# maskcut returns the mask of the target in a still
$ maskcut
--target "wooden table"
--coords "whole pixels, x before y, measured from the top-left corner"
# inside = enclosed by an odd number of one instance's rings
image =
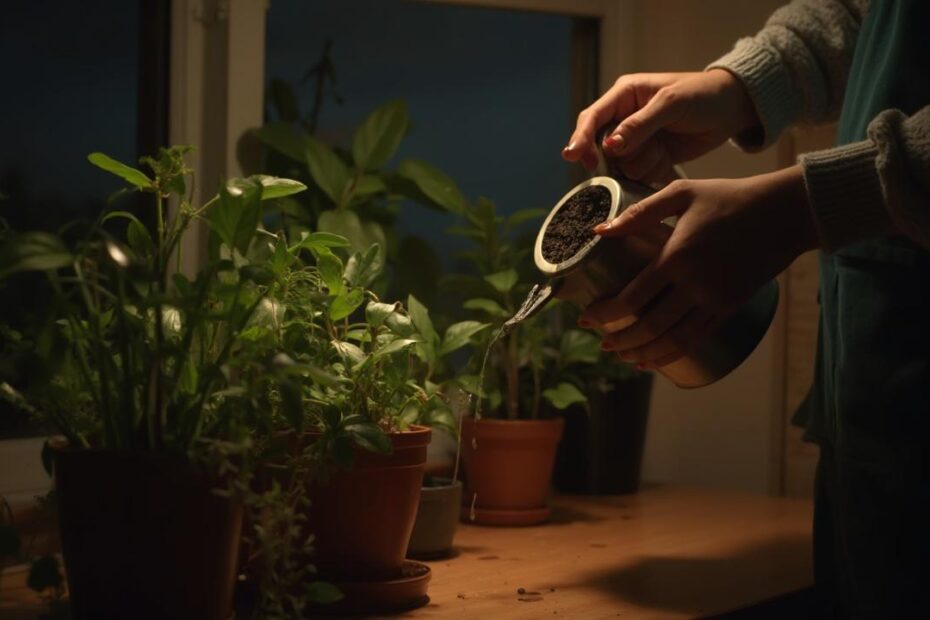
[[[405,614],[403,618],[500,620],[554,618],[593,620],[604,618],[655,619],[690,618],[733,610],[805,587],[812,583],[810,540],[812,506],[809,501],[718,491],[654,486],[632,497],[557,497],[550,524],[528,528],[494,528],[462,524],[458,533],[454,558],[429,562],[433,572],[429,605]],[[2,582],[0,620],[36,620],[40,606],[14,575]]]

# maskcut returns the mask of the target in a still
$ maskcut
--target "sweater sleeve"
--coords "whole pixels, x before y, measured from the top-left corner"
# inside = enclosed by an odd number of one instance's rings
[[[910,117],[897,110],[884,110],[869,124],[867,140],[804,155],[800,158],[810,203],[823,249],[830,252],[859,241],[888,234],[902,234],[930,249],[930,106],[925,106]]]
[[[735,137],[735,143],[745,150],[757,151],[770,146],[788,126],[799,121],[816,123],[827,122],[838,117],[860,27],[868,4],[868,0],[795,0],[773,12],[761,31],[754,36],[738,40],[733,50],[709,65],[707,69],[722,68],[734,74],[744,84],[756,110],[761,125]]]

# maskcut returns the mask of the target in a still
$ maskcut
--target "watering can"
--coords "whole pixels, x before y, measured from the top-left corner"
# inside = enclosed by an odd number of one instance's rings
[[[625,178],[615,170],[609,170],[603,153],[599,153],[599,166],[595,176],[574,187],[555,205],[540,228],[535,244],[534,257],[536,268],[550,280],[544,285],[536,285],[518,312],[505,326],[505,332],[537,312],[552,298],[562,299],[584,308],[595,302],[615,296],[647,265],[654,259],[671,234],[672,224],[660,223],[641,233],[619,237],[594,237],[570,257],[556,264],[548,261],[542,253],[543,239],[548,226],[555,215],[572,196],[586,187],[601,186],[610,192],[611,202],[608,221],[630,206],[655,192],[653,188]],[[696,352],[656,369],[682,389],[701,387],[721,379],[739,366],[754,350],[765,334],[773,318],[778,302],[778,285],[773,279],[760,288],[745,305],[707,337]],[[637,317],[630,316],[627,325],[632,325]]]

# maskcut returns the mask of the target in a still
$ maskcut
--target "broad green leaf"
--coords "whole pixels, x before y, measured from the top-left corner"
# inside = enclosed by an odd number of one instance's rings
[[[384,324],[386,319],[400,308],[400,303],[395,303],[391,304],[387,303],[371,301],[367,305],[365,310],[366,320],[371,327],[377,328]]]
[[[574,404],[581,404],[587,402],[587,397],[573,384],[566,382],[561,382],[557,387],[547,389],[543,391],[543,397],[557,409],[563,410]]]
[[[463,307],[470,310],[479,310],[488,313],[489,315],[507,318],[509,314],[499,303],[491,299],[483,298],[473,298],[464,302]]]
[[[456,214],[464,214],[468,208],[468,201],[451,178],[439,170],[427,163],[419,160],[410,159],[400,163],[397,168],[397,173],[402,177],[412,182],[430,202],[446,211]]]
[[[481,387],[479,384],[479,379],[478,375],[468,374],[462,374],[455,378],[455,383],[464,391],[470,394],[477,396],[481,394]]]
[[[411,337],[417,334],[417,330],[409,316],[396,311],[385,318],[385,325],[393,334],[403,337]]]
[[[319,604],[330,604],[342,600],[344,597],[343,593],[334,585],[326,582],[317,581],[308,585],[306,589],[306,593],[310,601]]]
[[[560,358],[561,364],[566,365],[577,363],[595,364],[601,355],[600,347],[601,341],[599,337],[593,333],[576,329],[568,329],[563,334],[560,343]]]
[[[387,246],[387,238],[381,226],[377,223],[368,221],[362,222],[354,211],[347,209],[326,210],[319,216],[317,226],[319,230],[340,235],[348,239],[351,253],[365,253],[374,243],[379,246],[378,258],[372,266],[373,270],[380,273],[384,266],[385,256],[384,250]]]
[[[305,248],[315,251],[319,251],[337,247],[349,247],[350,243],[345,237],[328,232],[316,232],[312,233],[307,233],[302,237],[301,241],[290,248],[290,251],[293,252],[300,248]]]
[[[344,426],[344,430],[350,434],[357,445],[369,451],[382,454],[389,454],[393,451],[390,440],[381,428],[372,422],[358,422],[356,423],[350,423]]]
[[[362,289],[354,288],[342,293],[334,299],[329,309],[330,318],[334,321],[342,320],[352,314],[364,301],[364,293]]]
[[[341,158],[327,145],[312,136],[306,136],[306,159],[311,176],[316,183],[337,206],[341,206],[343,193],[350,179],[348,168]]]
[[[261,197],[262,187],[258,182],[248,179],[231,179],[220,187],[218,203],[206,213],[206,220],[221,241],[244,256],[256,231],[261,215]]]
[[[261,200],[267,200],[279,198],[295,194],[307,190],[306,186],[302,183],[295,180],[265,175],[252,175],[249,179],[261,184],[262,188]]]
[[[370,248],[363,253],[356,253],[351,256],[346,264],[345,273],[345,278],[351,286],[368,287],[376,279],[379,274],[378,268],[381,261],[381,247],[377,244],[373,244]]]
[[[427,308],[420,303],[412,294],[408,298],[407,307],[410,318],[425,342],[429,343],[432,345],[438,341],[439,337],[429,316]]]
[[[463,321],[449,326],[446,331],[439,351],[440,355],[445,355],[454,351],[468,344],[471,338],[476,334],[491,326],[489,323],[482,323],[475,321]]]
[[[98,167],[119,177],[133,185],[141,189],[154,189],[154,181],[141,171],[120,162],[100,152],[95,152],[88,155],[89,162]]]
[[[386,103],[373,111],[363,122],[354,135],[352,151],[355,164],[362,170],[375,170],[385,165],[395,153],[406,131],[408,123],[407,108],[405,101],[398,100]]]
[[[44,232],[37,231],[21,233],[10,238],[0,245],[0,278],[6,277],[12,274],[28,271],[41,271],[54,270],[65,267],[70,266],[74,260],[72,255],[57,236]]]
[[[302,163],[306,161],[307,137],[303,130],[297,129],[293,124],[286,122],[269,123],[262,127],[252,130],[253,134],[266,145],[291,159]]]
[[[352,188],[353,199],[360,202],[371,196],[378,194],[386,193],[388,189],[384,181],[380,176],[373,174],[363,174],[354,184]]]
[[[337,256],[328,250],[317,252],[317,267],[324,282],[328,289],[329,295],[333,296],[337,296],[341,294],[344,288],[343,273],[343,263]]]
[[[352,366],[364,362],[367,357],[365,353],[356,345],[345,341],[333,340],[332,345],[341,356],[348,361]]]
[[[518,281],[518,275],[516,271],[512,269],[509,269],[485,276],[484,279],[494,287],[498,292],[505,293],[511,291]]]
[[[512,227],[517,226],[525,222],[545,217],[548,213],[547,210],[539,208],[527,208],[515,212],[507,217],[507,224]]]
[[[372,362],[377,361],[387,356],[398,352],[417,343],[419,341],[412,339],[398,338],[378,348],[370,357]]]

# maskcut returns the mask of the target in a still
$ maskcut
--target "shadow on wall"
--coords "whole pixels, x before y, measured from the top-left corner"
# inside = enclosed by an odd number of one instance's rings
[[[589,573],[579,580],[578,586],[603,590],[623,601],[643,607],[691,614],[699,616],[715,610],[706,609],[707,601],[731,600],[734,609],[763,599],[771,594],[771,587],[765,584],[776,577],[772,572],[772,567],[778,566],[778,581],[791,581],[792,576],[797,580],[799,589],[811,584],[811,541],[809,537],[799,535],[775,538],[760,544],[747,547],[733,555],[718,557],[690,557],[644,556],[631,565]]]

